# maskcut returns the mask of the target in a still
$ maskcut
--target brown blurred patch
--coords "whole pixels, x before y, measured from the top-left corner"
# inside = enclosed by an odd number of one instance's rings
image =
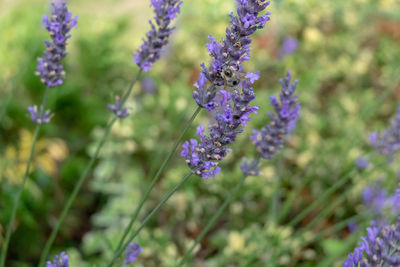
[[[391,20],[383,18],[379,18],[378,20],[378,24],[379,34],[387,36],[395,40],[400,41],[400,22],[398,22]]]

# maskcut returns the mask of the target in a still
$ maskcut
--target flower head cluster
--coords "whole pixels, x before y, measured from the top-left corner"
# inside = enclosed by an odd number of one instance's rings
[[[279,97],[280,101],[273,95],[270,96],[270,102],[274,109],[275,114],[269,113],[270,121],[267,125],[260,130],[254,130],[251,139],[256,148],[257,151],[262,158],[269,159],[273,157],[283,146],[286,137],[295,127],[300,114],[300,105],[297,100],[298,96],[294,94],[296,88],[297,82],[290,84],[291,78],[290,72],[288,72],[286,78],[280,80],[282,87]]]
[[[370,227],[367,228],[367,236],[362,238],[362,240],[352,253],[351,252],[343,264],[343,267],[350,267],[359,266],[363,267],[384,266],[400,266],[400,252],[399,248],[400,242],[400,217],[398,217],[396,225],[386,225],[382,227],[376,226],[374,222],[372,222]]]
[[[390,159],[392,159],[393,155],[396,151],[400,149],[400,105],[397,112],[396,117],[391,120],[389,128],[385,130],[381,133],[375,132],[371,133],[369,137],[372,147],[379,153],[386,156]]]
[[[217,92],[217,88],[221,86],[226,86],[233,87],[237,85],[238,81],[232,80],[230,73],[235,72],[238,77],[242,76],[243,67],[241,66],[241,62],[249,60],[250,46],[251,41],[250,37],[256,30],[264,27],[269,18],[270,12],[260,15],[266,8],[270,2],[265,0],[237,0],[238,7],[236,16],[230,13],[231,21],[230,28],[226,28],[226,37],[219,43],[215,41],[214,37],[209,36],[211,41],[207,45],[207,49],[212,59],[208,68],[203,64],[198,80],[195,84],[196,88],[192,95],[199,106],[208,110],[212,110],[216,107],[215,99]],[[226,70],[229,73],[225,74]]]
[[[138,50],[134,57],[134,61],[142,70],[146,72],[152,69],[152,65],[160,58],[161,50],[168,42],[168,39],[174,29],[174,28],[170,26],[171,21],[177,17],[177,15],[180,11],[180,6],[184,3],[180,0],[151,0],[151,5],[153,6],[155,14],[154,21],[157,26],[154,25],[154,22],[150,21],[151,29],[146,35],[147,39],[144,39],[142,44]]]
[[[128,264],[137,260],[138,255],[142,252],[142,248],[140,247],[138,243],[131,242],[127,247],[125,256],[125,260],[124,263],[127,264]]]
[[[248,160],[247,159],[243,159],[243,163],[240,166],[241,169],[244,175],[249,176],[256,176],[260,175],[260,171],[259,170],[260,166],[260,162],[256,159],[252,159]]]
[[[45,41],[46,49],[43,54],[44,54],[44,58],[38,58],[38,63],[36,75],[40,76],[42,81],[47,87],[52,88],[62,84],[65,74],[61,60],[67,55],[66,48],[67,40],[72,36],[68,34],[72,27],[77,26],[77,17],[72,17],[72,13],[69,12],[66,5],[65,0],[57,0],[51,4],[51,16],[43,15],[43,25],[49,33],[52,41]]]
[[[36,125],[46,124],[50,122],[50,118],[51,114],[50,115],[50,110],[42,111],[38,111],[38,109],[36,105],[34,106],[30,106],[26,109],[29,111],[31,119]]]
[[[69,267],[69,262],[67,254],[65,252],[61,252],[60,256],[56,255],[54,260],[53,263],[49,261],[47,262],[46,267]]]
[[[196,175],[205,178],[213,177],[221,171],[217,165],[226,155],[229,150],[226,146],[235,141],[237,135],[243,131],[239,126],[247,126],[247,122],[250,121],[249,114],[257,112],[258,106],[250,106],[250,102],[255,99],[255,95],[251,86],[253,82],[259,78],[259,73],[249,73],[244,80],[240,84],[242,91],[235,87],[231,93],[225,90],[220,90],[216,102],[216,110],[215,123],[209,126],[209,137],[204,133],[205,129],[201,124],[197,129],[197,134],[200,139],[200,144],[196,139],[192,139],[184,143],[181,156],[185,157],[188,166],[194,170]]]
[[[115,103],[113,104],[108,104],[107,107],[110,111],[114,113],[118,118],[124,118],[128,117],[130,113],[129,114],[128,109],[127,107],[123,107],[123,105],[120,100],[120,98],[119,96],[115,96]]]
[[[362,196],[363,200],[365,206],[372,210],[375,215],[382,215],[384,208],[387,204],[389,199],[388,200],[387,192],[386,190],[382,188],[380,183],[375,183],[364,188],[362,192]]]
[[[363,170],[367,168],[368,168],[369,164],[369,162],[367,158],[359,156],[355,161],[355,165],[358,170]]]

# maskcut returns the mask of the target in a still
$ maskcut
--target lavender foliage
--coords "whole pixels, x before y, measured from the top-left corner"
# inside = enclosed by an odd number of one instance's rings
[[[274,109],[275,114],[269,113],[268,115],[271,121],[264,127],[260,130],[254,130],[251,139],[256,148],[257,151],[262,158],[266,159],[270,159],[277,153],[278,153],[283,146],[286,138],[295,127],[300,114],[300,105],[297,100],[298,96],[294,94],[297,85],[297,81],[290,85],[291,79],[291,75],[288,71],[286,78],[280,80],[282,87],[279,97],[279,101],[274,95],[270,95],[270,102]]]
[[[215,123],[209,126],[209,137],[204,133],[205,129],[201,124],[197,129],[197,134],[200,139],[200,143],[195,139],[191,139],[183,144],[183,149],[181,156],[185,158],[189,167],[194,170],[196,175],[203,178],[208,178],[213,177],[221,171],[217,164],[227,155],[229,150],[227,146],[235,141],[237,135],[243,131],[242,126],[247,126],[247,122],[251,120],[249,116],[252,113],[257,113],[258,106],[250,106],[250,102],[254,100],[256,96],[253,91],[252,84],[259,77],[259,73],[249,73],[244,80],[240,83],[241,91],[236,86],[231,93],[223,89],[219,91],[215,106],[216,110]]]
[[[386,225],[382,227],[377,226],[373,221],[370,227],[367,228],[367,237],[362,237],[362,241],[359,244],[343,263],[343,267],[348,267],[359,266],[363,267],[384,266],[400,266],[400,252],[399,248],[400,244],[400,217],[398,217],[396,225]]]
[[[390,123],[390,127],[379,134],[378,132],[374,132],[370,134],[369,138],[372,146],[376,151],[382,155],[386,156],[390,160],[392,160],[393,156],[396,151],[400,149],[400,105],[397,112],[396,117],[392,119]]]
[[[127,107],[123,107],[122,102],[121,104],[120,98],[119,96],[115,96],[115,100],[114,104],[108,104],[107,107],[110,111],[114,113],[118,118],[122,119],[128,117],[130,113],[129,114],[128,109]]]
[[[46,267],[69,267],[69,262],[67,254],[65,252],[61,252],[60,255],[61,256],[56,255],[54,260],[53,263],[49,261],[47,262]]]
[[[124,263],[127,264],[131,263],[137,260],[138,255],[142,252],[143,249],[140,247],[138,243],[131,242],[127,247],[125,256],[125,260]]]
[[[174,27],[170,27],[171,21],[177,17],[177,15],[180,11],[180,6],[184,3],[180,0],[151,0],[151,4],[154,9],[155,15],[154,19],[155,25],[153,21],[149,21],[151,26],[151,30],[146,34],[147,39],[143,39],[143,42],[138,51],[134,56],[134,61],[142,70],[146,72],[152,69],[152,65],[160,58],[161,51],[163,47],[167,45],[169,37],[174,29]]]
[[[41,82],[50,88],[52,88],[61,85],[65,76],[65,72],[61,60],[67,55],[66,50],[67,41],[71,36],[69,33],[72,28],[76,26],[78,17],[72,17],[72,13],[68,11],[65,0],[57,0],[51,4],[51,16],[43,15],[43,25],[49,33],[53,42],[45,41],[46,49],[44,52],[44,57],[38,59],[38,63],[36,75],[41,76]]]
[[[231,20],[230,28],[226,28],[226,37],[219,43],[215,41],[214,37],[209,36],[211,41],[207,45],[207,49],[212,59],[208,68],[203,62],[199,78],[195,84],[196,88],[192,95],[199,106],[208,110],[213,110],[216,106],[215,98],[217,94],[217,88],[222,87],[232,87],[237,86],[239,80],[243,75],[243,68],[241,65],[242,62],[249,60],[250,46],[251,41],[250,37],[256,30],[264,27],[269,18],[270,12],[260,15],[271,2],[263,0],[237,0],[237,15],[230,14]],[[234,72],[238,78],[236,80],[232,79],[231,72]],[[226,70],[228,73],[225,75]]]
[[[32,106],[30,106],[26,109],[29,111],[31,119],[34,123],[38,125],[45,124],[49,123],[51,114],[50,115],[50,110],[47,110],[43,112],[39,111],[36,105]],[[41,109],[43,108],[42,106]]]

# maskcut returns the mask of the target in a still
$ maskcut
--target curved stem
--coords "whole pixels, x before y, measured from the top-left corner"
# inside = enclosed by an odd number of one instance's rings
[[[37,124],[35,130],[31,147],[22,182],[19,188],[9,221],[6,234],[4,243],[2,249],[0,264],[1,267],[4,267],[5,264],[7,251],[11,236],[12,229],[21,197],[24,187],[29,175],[29,171],[31,166],[34,154],[35,147],[42,124]],[[43,97],[41,106],[39,112],[40,119],[44,113],[49,91],[49,87],[46,87]]]
[[[192,252],[198,244],[204,237],[205,236],[216,221],[221,215],[226,208],[232,201],[241,187],[242,187],[247,177],[248,176],[244,175],[223,203],[214,215],[203,229],[192,245],[189,250],[186,251],[181,261],[179,262],[177,266],[183,266],[188,259],[190,258]]]
[[[39,265],[40,267],[44,266],[47,257],[49,253],[51,247],[66,216],[70,209],[72,204],[81,188],[88,175],[94,164],[106,140],[109,135],[114,124],[118,119],[117,115],[115,115],[105,128],[105,132],[96,149],[94,154],[91,157],[89,162],[84,171],[80,177],[73,190],[64,207],[59,220],[58,221],[49,238],[46,243],[43,251],[41,255]],[[121,107],[124,105],[130,94],[135,84],[139,78],[143,70],[139,70],[139,71],[135,77],[131,82],[128,89],[122,98],[121,103]]]
[[[113,257],[109,264],[106,266],[110,267],[113,266],[117,259],[132,240],[137,236],[147,223],[159,210],[168,200],[186,181],[190,178],[194,171],[192,169],[172,190],[168,192],[168,193],[160,202],[143,221],[139,227],[128,239],[128,241],[115,252]]]
[[[199,106],[192,115],[189,121],[185,125],[183,130],[178,138],[175,142],[172,148],[169,152],[167,156],[162,163],[151,183],[144,194],[140,202],[132,216],[130,221],[124,232],[122,237],[120,240],[115,253],[120,249],[124,242],[140,212],[143,206],[151,191],[159,179],[167,164],[175,152],[177,148],[183,137],[201,110]]]

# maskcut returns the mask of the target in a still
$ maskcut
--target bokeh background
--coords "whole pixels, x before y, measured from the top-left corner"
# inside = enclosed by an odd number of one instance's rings
[[[368,133],[388,127],[388,119],[396,113],[400,97],[400,0],[273,0],[269,10],[272,14],[267,28],[254,35],[252,58],[245,66],[248,71],[260,71],[261,79],[254,84],[260,109],[237,142],[232,145],[232,152],[222,165],[222,174],[205,181],[194,176],[164,207],[136,239],[144,249],[134,266],[172,266],[183,254],[241,177],[239,165],[243,157],[255,155],[248,139],[252,128],[264,125],[267,121],[269,94],[279,92],[279,80],[289,69],[299,82],[298,92],[302,106],[301,117],[296,130],[282,153],[272,160],[263,162],[261,176],[249,178],[235,200],[198,247],[191,266],[339,266],[356,244],[373,215],[363,203],[361,193],[364,187],[379,179],[390,195],[398,183],[397,160],[390,164],[372,152],[368,140]],[[229,21],[228,13],[234,10],[234,1],[223,0],[185,0],[172,38],[162,58],[134,89],[134,96],[129,99],[132,116],[117,123],[94,169],[75,202],[53,247],[52,255],[63,250],[70,255],[71,266],[102,266],[110,258],[120,236],[156,168],[179,134],[183,121],[188,119],[196,107],[191,95],[202,62],[209,60],[205,45],[210,34],[218,39],[222,38]],[[116,94],[123,92],[138,69],[132,61],[134,52],[140,44],[142,37],[149,28],[148,21],[153,15],[148,0],[70,0],[69,9],[79,17],[78,28],[73,30],[65,63],[67,75],[64,85],[51,91],[48,107],[55,113],[51,123],[42,128],[31,172],[18,213],[10,246],[7,266],[34,266],[68,196],[88,161],[110,115],[106,107]],[[29,119],[26,106],[40,103],[44,88],[34,73],[38,57],[42,54],[48,34],[41,26],[41,15],[48,12],[48,2],[36,0],[1,0],[0,8],[0,245],[3,238],[17,187],[21,180],[31,144],[34,125]],[[188,170],[177,152],[160,181],[151,194],[141,214],[142,218]],[[357,171],[353,161],[360,155],[370,155],[371,166],[366,170]],[[294,226],[288,223],[316,200],[320,204]],[[209,122],[205,111],[195,121],[186,138],[193,137],[197,125]],[[322,195],[344,176],[349,178],[328,197],[321,200]],[[277,210],[271,205],[274,192],[278,192]],[[349,223],[358,227],[348,229]]]

